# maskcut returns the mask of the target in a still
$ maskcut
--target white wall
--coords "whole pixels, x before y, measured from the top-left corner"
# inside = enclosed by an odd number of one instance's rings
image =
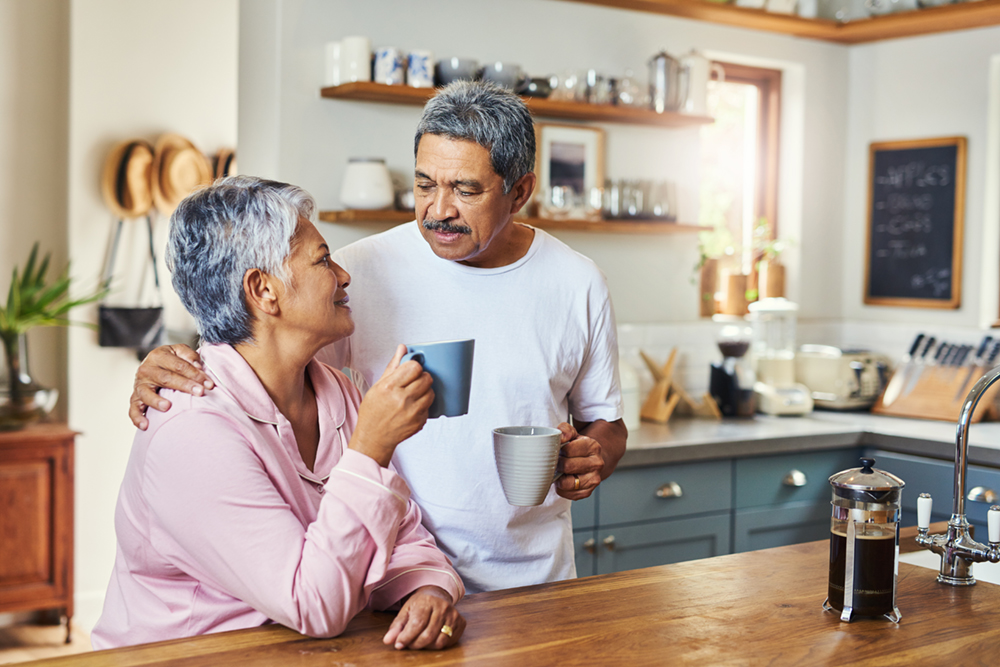
[[[998,217],[995,203],[987,211],[987,199],[995,196],[1000,183],[985,180],[990,167],[995,179],[998,156],[987,151],[992,122],[995,135],[1000,109],[990,109],[990,63],[1000,52],[1000,26],[907,39],[893,40],[851,48],[843,223],[843,267],[839,274],[844,303],[842,314],[847,320],[900,322],[944,327],[988,325],[998,319],[997,284],[1000,273],[1000,248],[997,244]],[[867,211],[868,146],[869,142],[959,135],[968,137],[964,251],[961,308],[948,311],[863,305],[864,258]]]
[[[66,263],[67,136],[69,0],[0,0],[0,299],[5,303],[13,266],[23,267],[33,243],[39,240],[41,252],[51,251],[53,271],[59,271]],[[36,329],[29,334],[30,368],[35,379],[46,386],[60,388],[63,397],[56,412],[65,415],[66,344],[64,332],[58,329]],[[5,364],[0,360],[0,376],[5,375]]]
[[[826,277],[838,273],[840,261],[848,50],[840,46],[650,14],[550,0],[427,0],[417,5],[407,0],[361,3],[348,0],[243,0],[241,52],[241,108],[251,112],[241,115],[241,171],[270,175],[302,185],[316,196],[322,208],[339,208],[339,185],[349,156],[382,156],[401,180],[412,178],[412,135],[421,110],[415,107],[321,99],[325,43],[353,34],[369,35],[374,46],[391,45],[404,49],[429,48],[439,57],[458,56],[515,62],[536,76],[589,67],[617,77],[630,68],[644,81],[647,58],[664,48],[679,56],[695,46],[717,57],[756,62],[785,69],[790,88],[785,101],[799,108],[798,125],[788,123],[798,139],[784,144],[783,198],[780,222],[782,233],[796,238],[798,250],[791,252],[791,263],[810,266],[810,275],[792,289],[806,316],[821,318],[839,311],[839,290],[828,290]],[[557,235],[594,260],[606,271],[620,322],[677,322],[697,319],[697,295],[689,280],[697,255],[694,235],[628,236],[566,232]],[[679,182],[681,218],[692,222],[697,218],[698,131],[603,125],[607,133],[607,174],[612,177],[670,178]],[[323,232],[334,245],[342,245],[386,226],[324,225]]]
[[[99,273],[112,220],[99,195],[99,175],[107,152],[116,142],[138,136],[153,141],[163,131],[179,132],[209,155],[221,146],[236,146],[238,5],[236,0],[177,0],[167,3],[156,0],[72,0],[70,17],[68,245],[76,272],[87,276]],[[82,432],[77,440],[76,503],[76,594],[78,623],[89,628],[99,614],[114,557],[114,506],[134,432],[125,412],[138,362],[132,352],[98,347],[95,332],[74,329],[69,336],[69,424]],[[135,261],[144,260],[142,233],[126,237],[127,255]],[[96,319],[92,310],[78,315]]]

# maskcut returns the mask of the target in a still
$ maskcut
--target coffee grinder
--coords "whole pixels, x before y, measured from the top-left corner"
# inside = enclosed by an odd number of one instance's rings
[[[724,417],[753,417],[756,408],[754,391],[755,375],[748,361],[744,357],[750,347],[752,339],[752,331],[748,326],[741,324],[727,324],[721,328],[717,342],[719,349],[723,356],[721,361],[711,362],[709,392]]]
[[[900,615],[896,602],[901,494],[905,482],[894,475],[874,468],[875,459],[861,458],[862,467],[842,471],[829,478],[832,489],[832,508],[828,596],[823,609],[840,613],[840,620],[848,622],[859,616],[873,617],[883,616],[895,623],[899,623]]]
[[[749,304],[749,309],[753,332],[751,355],[757,378],[755,388],[758,411],[769,415],[797,415],[808,414],[814,408],[810,390],[805,386],[795,381],[795,349],[796,325],[798,305],[784,298],[766,298]]]

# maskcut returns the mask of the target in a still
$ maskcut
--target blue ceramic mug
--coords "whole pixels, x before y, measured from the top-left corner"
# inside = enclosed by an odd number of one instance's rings
[[[468,413],[474,351],[474,339],[466,340],[442,341],[409,345],[401,363],[414,359],[432,376],[435,398],[429,410],[429,418],[462,416]]]

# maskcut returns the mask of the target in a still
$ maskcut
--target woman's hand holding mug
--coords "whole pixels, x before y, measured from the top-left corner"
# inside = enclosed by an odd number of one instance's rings
[[[428,417],[428,411],[434,399],[433,380],[417,361],[400,362],[406,352],[405,345],[399,345],[394,356],[381,377],[368,391],[362,400],[357,424],[349,444],[350,448],[370,456],[383,467],[387,466],[398,444],[422,429]]]

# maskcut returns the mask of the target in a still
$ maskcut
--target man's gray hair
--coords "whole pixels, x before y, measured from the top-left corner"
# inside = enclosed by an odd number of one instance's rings
[[[522,177],[534,169],[536,144],[532,118],[528,108],[518,95],[491,82],[455,81],[443,89],[427,103],[416,131],[414,148],[416,153],[423,134],[429,134],[475,142],[488,150],[494,171],[503,179],[503,191],[506,195]]]
[[[315,200],[305,190],[293,185],[247,176],[236,176],[223,179],[190,195],[181,202],[171,217],[166,262],[172,273],[172,283],[183,304],[196,320],[203,342],[234,345],[253,340],[253,319],[245,300],[242,280],[248,270],[256,268],[288,284],[286,265],[300,216],[311,220],[316,210]]]

